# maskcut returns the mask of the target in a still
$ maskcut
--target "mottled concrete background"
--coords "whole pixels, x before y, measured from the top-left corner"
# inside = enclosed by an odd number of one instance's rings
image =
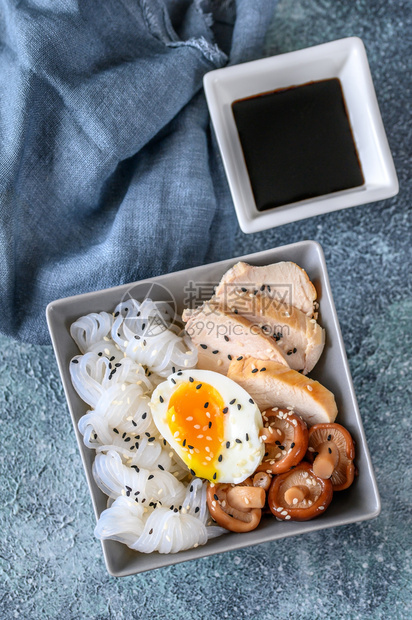
[[[408,374],[410,364],[412,312],[410,269],[411,222],[407,215],[411,200],[410,166],[412,137],[411,109],[411,4],[400,0],[282,0],[277,8],[267,42],[267,54],[276,54],[355,34],[365,42],[382,115],[397,168],[401,188],[399,196],[386,201],[331,214],[250,236],[237,232],[238,255],[304,239],[317,239],[325,250],[331,282],[382,500],[382,514],[376,520],[237,551],[124,579],[113,579],[106,574],[99,542],[93,538],[94,517],[78,452],[51,348],[23,345],[1,338],[0,408],[1,462],[0,618],[181,618],[193,620],[203,618],[314,619],[321,618],[412,618],[411,563],[412,535],[411,502],[411,389]]]

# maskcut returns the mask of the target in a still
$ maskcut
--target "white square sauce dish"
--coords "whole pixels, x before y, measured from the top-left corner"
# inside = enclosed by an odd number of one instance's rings
[[[240,227],[247,234],[332,211],[380,200],[396,195],[399,189],[396,173],[381,117],[364,46],[359,38],[351,37],[300,50],[212,71],[204,76],[205,94],[224,165]]]
[[[280,548],[284,545],[283,539],[290,536],[303,535],[315,531],[370,519],[378,515],[380,511],[380,499],[351,378],[341,333],[331,291],[323,251],[319,245],[311,240],[298,243],[208,265],[201,266],[105,290],[93,292],[52,302],[47,309],[47,320],[56,357],[75,431],[97,520],[108,507],[108,494],[119,504],[130,505],[140,514],[130,514],[122,538],[127,544],[101,536],[104,556],[108,572],[114,576],[124,576],[181,562],[253,545],[276,541]],[[290,517],[291,509],[282,510],[277,519],[269,501],[269,506],[272,512],[262,510],[260,524],[252,531],[231,531],[217,537],[212,537],[199,543],[191,544],[189,548],[175,553],[157,552],[143,553],[135,549],[141,549],[134,541],[140,537],[135,532],[136,525],[144,510],[148,510],[150,519],[157,510],[156,506],[146,509],[139,500],[138,493],[133,486],[138,478],[138,466],[127,464],[132,461],[138,448],[132,453],[128,451],[135,440],[147,443],[155,439],[156,430],[141,434],[149,437],[136,437],[136,432],[131,432],[136,425],[135,420],[146,418],[146,414],[136,413],[131,406],[125,415],[123,423],[130,426],[131,430],[119,431],[113,427],[119,404],[118,396],[113,396],[114,392],[110,392],[109,406],[114,408],[109,413],[105,412],[102,417],[110,415],[110,432],[116,432],[117,451],[113,458],[118,464],[122,455],[126,454],[124,463],[119,465],[122,469],[120,484],[121,488],[111,495],[114,487],[119,485],[119,481],[115,479],[115,468],[108,472],[105,459],[104,438],[106,431],[104,425],[98,428],[96,424],[88,435],[84,421],[97,400],[101,403],[101,387],[114,390],[116,386],[133,400],[132,394],[139,392],[141,382],[151,381],[149,370],[131,360],[126,363],[129,352],[127,347],[132,346],[135,351],[141,338],[132,335],[132,327],[129,331],[130,342],[124,340],[127,329],[124,325],[124,317],[130,310],[135,299],[138,308],[150,299],[155,302],[167,302],[167,308],[172,307],[178,316],[184,315],[184,310],[188,308],[189,319],[187,327],[194,310],[211,295],[225,273],[236,265],[245,263],[253,268],[281,263],[294,269],[299,269],[300,278],[311,283],[311,289],[316,298],[314,318],[307,318],[307,324],[324,330],[325,337],[322,341],[316,366],[302,369],[302,373],[290,370],[293,365],[291,361],[289,365],[282,361],[285,372],[293,372],[309,391],[307,395],[311,399],[311,392],[320,388],[330,395],[337,410],[336,422],[348,430],[355,443],[355,470],[352,464],[352,476],[356,473],[353,484],[343,490],[334,487],[333,498],[324,513],[319,513],[315,520],[297,521]],[[205,387],[198,378],[200,371],[196,368],[185,370],[186,363],[182,362],[173,368],[170,376],[164,368],[164,357],[160,355],[156,362],[159,373],[163,372],[164,382],[157,386],[151,398],[156,405],[163,404],[165,391],[188,373],[195,377],[192,391],[199,395]],[[156,532],[153,526],[146,534],[149,543],[157,536],[161,536],[167,528],[166,520],[182,518],[182,528],[184,522],[200,518],[204,507],[194,509],[190,520],[187,515],[189,508],[180,496],[174,500],[170,485],[169,491],[172,495],[162,508],[165,520],[162,524],[162,532]],[[163,478],[170,473],[162,471],[170,467],[171,447],[175,438],[179,442],[179,432],[169,435],[166,428],[161,434],[156,436],[159,441],[169,442],[165,451],[163,465],[156,464],[149,466]],[[94,331],[95,348],[83,346],[86,331],[70,329],[74,322],[87,315],[91,317],[82,325],[92,325],[92,331],[96,329],[101,331],[100,336]],[[240,409],[229,413],[231,417],[241,416],[247,407],[256,414],[254,409],[259,403],[251,398],[240,403],[240,399],[229,402],[229,397],[226,404]],[[88,382],[82,393],[84,401],[73,387],[72,379],[76,380],[78,368],[83,366],[88,374]],[[218,497],[219,478],[213,483],[215,476],[209,476],[208,491],[216,494],[215,499],[207,497],[211,516],[215,515],[211,506],[223,501]],[[252,426],[242,430],[242,440],[236,441],[231,436],[229,441],[222,442],[222,450],[225,444],[234,443],[236,450],[244,449],[238,444],[249,443],[255,430]],[[296,290],[290,285],[283,283],[282,304],[289,302],[296,306]],[[257,372],[261,379],[273,362],[269,360],[256,362],[257,368],[252,365],[251,377],[255,377]],[[248,300],[258,298],[260,293],[251,289],[245,284],[240,287]],[[268,289],[273,291],[274,287],[281,291],[280,283],[274,282],[259,283],[259,290]],[[191,343],[186,340],[183,355],[190,355],[197,337],[194,332]],[[265,449],[267,437],[262,436],[262,430],[267,434],[270,430],[269,426],[261,430],[260,440],[263,446],[258,443],[257,451]],[[87,355],[97,358],[98,362],[95,367],[84,365]],[[239,356],[230,363],[229,376],[233,364],[244,364],[243,355],[235,354]],[[110,523],[106,520],[106,529],[112,527],[114,534],[118,524],[115,517]],[[302,476],[311,478],[309,463],[305,463]],[[283,353],[286,360],[292,360],[295,349]],[[234,323],[238,320],[238,313],[231,307],[230,314]],[[206,514],[207,526],[217,530],[216,526]],[[198,468],[197,481],[197,485],[207,484],[201,480],[202,474]],[[215,419],[209,417],[209,427],[205,426],[207,434]],[[208,348],[200,339],[199,352]],[[209,402],[205,402],[203,411],[208,415]],[[240,495],[236,500],[248,503],[249,500]],[[230,380],[223,374],[218,374],[222,382]],[[110,332],[103,324],[106,319],[112,328]],[[116,370],[123,377],[120,381],[114,377]],[[86,435],[89,446],[95,446],[97,451],[85,446]],[[300,464],[290,468],[294,473],[298,471]],[[310,453],[304,451],[305,459],[310,461]],[[274,482],[281,479],[281,475],[273,477],[272,488]],[[299,503],[299,499],[294,497],[289,503]],[[274,334],[274,341],[278,342],[280,335]],[[283,414],[284,418],[294,413],[289,411]],[[263,489],[256,487],[256,493],[263,493]],[[228,339],[221,338],[223,348]],[[183,474],[187,477],[189,472],[189,465]],[[301,492],[294,487],[289,493]],[[152,409],[152,414],[155,421],[156,408]],[[99,434],[100,443],[93,443]],[[229,483],[228,494],[234,488]],[[104,466],[96,465],[98,458]],[[82,349],[90,352],[82,356]],[[257,411],[261,425],[262,421],[259,410]],[[168,547],[165,540],[166,547],[158,547],[163,551]],[[133,550],[126,544],[135,545]],[[82,434],[78,426],[81,419],[81,425]],[[294,445],[290,444],[288,455]],[[208,466],[208,461],[204,460],[203,465]],[[181,483],[176,480],[176,489]],[[133,442],[128,438],[133,434]],[[284,446],[280,446],[279,450],[285,450]],[[157,492],[160,499],[160,486]],[[77,338],[78,346],[72,336]],[[158,322],[154,328],[160,328]],[[226,406],[222,414],[227,413]],[[243,505],[239,510],[247,509]],[[226,352],[224,358],[230,357]],[[131,372],[136,373],[132,379]],[[301,364],[297,362],[297,366],[301,368]],[[136,374],[140,380],[136,382]],[[216,353],[212,351],[211,358]],[[189,506],[191,511],[195,506]],[[326,440],[330,441],[330,434]],[[148,480],[154,476],[150,475]]]

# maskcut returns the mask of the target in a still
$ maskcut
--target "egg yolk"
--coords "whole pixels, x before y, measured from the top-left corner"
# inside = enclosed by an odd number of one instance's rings
[[[178,387],[170,398],[167,414],[167,423],[176,442],[180,444],[182,452],[181,456],[194,475],[213,481],[219,479],[216,466],[224,437],[224,402],[219,392],[211,385],[194,380],[193,382],[185,382]]]

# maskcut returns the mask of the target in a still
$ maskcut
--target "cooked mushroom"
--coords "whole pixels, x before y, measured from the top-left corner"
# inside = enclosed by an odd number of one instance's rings
[[[341,425],[334,423],[328,424],[317,424],[310,428],[309,433],[309,443],[307,457],[313,464],[313,470],[316,475],[325,479],[330,479],[333,486],[333,491],[339,491],[347,488],[353,483],[355,472],[353,461],[355,455],[354,444],[350,433]]]
[[[251,478],[247,478],[241,485],[223,484],[209,484],[207,491],[207,502],[210,513],[213,519],[221,526],[233,532],[247,532],[256,528],[261,520],[262,509],[265,505],[266,495],[264,488],[257,486],[253,486]]]
[[[272,476],[268,473],[263,471],[261,472],[257,471],[259,472],[255,474],[253,478],[253,486],[262,488],[267,492],[269,489],[270,485],[272,481]]]
[[[281,474],[291,469],[291,467],[295,466],[304,458],[308,444],[308,432],[306,424],[301,418],[292,411],[278,408],[273,408],[262,413],[264,426],[260,434],[265,443],[265,455],[262,462],[257,469],[258,472],[265,472],[275,474]]]
[[[301,462],[295,469],[280,475],[273,479],[268,495],[268,504],[271,511],[278,519],[300,521],[305,521],[313,518],[323,513],[330,503],[332,499],[333,493],[332,483],[315,475],[309,463],[305,462]]]

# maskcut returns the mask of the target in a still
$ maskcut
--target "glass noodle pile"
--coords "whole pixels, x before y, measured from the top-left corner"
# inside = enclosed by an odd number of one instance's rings
[[[176,325],[174,313],[170,305],[145,299],[141,304],[132,298],[116,306],[113,315],[105,312],[92,313],[77,320],[71,327],[70,333],[82,353],[71,360],[70,369],[73,386],[81,398],[89,405],[90,409],[78,422],[86,446],[96,451],[93,467],[93,475],[97,485],[108,497],[108,507],[100,516],[95,531],[97,538],[117,540],[140,552],[173,553],[204,544],[210,539],[227,531],[213,524],[206,503],[207,482],[191,476],[187,468],[156,428],[148,405],[152,393],[156,386],[172,373],[181,368],[194,368],[197,362],[197,352],[189,337]]]

